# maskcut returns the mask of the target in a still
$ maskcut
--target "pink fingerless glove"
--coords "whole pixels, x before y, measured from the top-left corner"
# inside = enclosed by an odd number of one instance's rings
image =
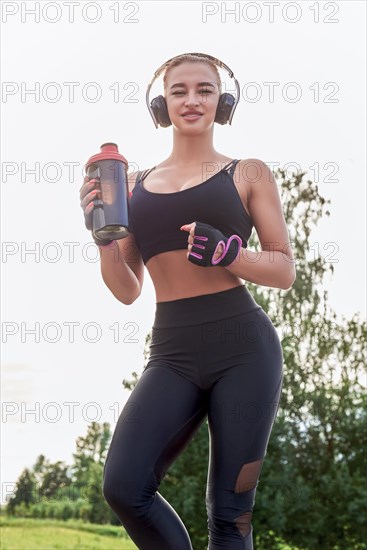
[[[237,235],[233,235],[228,238],[224,236],[222,232],[207,224],[196,222],[194,233],[194,240],[191,251],[188,257],[189,261],[197,265],[206,267],[217,266],[228,266],[234,262],[238,255],[242,245],[242,239]],[[225,246],[223,252],[217,260],[214,260],[215,253],[221,244]]]

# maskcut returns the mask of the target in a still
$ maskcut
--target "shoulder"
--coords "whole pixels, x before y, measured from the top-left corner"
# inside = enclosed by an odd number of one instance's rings
[[[140,171],[135,171],[127,174],[128,189],[129,191],[129,197],[131,197],[133,190],[137,183],[140,178],[144,175],[147,170],[138,170]]]
[[[243,159],[238,162],[240,177],[252,181],[257,181],[269,179],[273,175],[272,172],[265,162],[259,159],[255,158],[246,158],[248,159]]]
[[[154,167],[137,171],[132,172],[127,174],[129,191],[132,192],[132,191],[136,184],[139,177],[143,176],[148,175],[149,172],[156,169],[157,166],[154,166]]]
[[[250,217],[253,218],[254,203],[262,204],[270,196],[274,197],[277,193],[277,185],[273,173],[264,161],[256,158],[246,158],[238,161],[233,174],[233,179],[243,203],[245,209]]]
[[[261,187],[263,187],[267,183],[272,185],[276,185],[275,179],[272,171],[264,161],[256,158],[249,158],[245,159],[241,159],[236,167],[236,174],[237,180],[242,186],[246,186],[249,194],[254,192]]]

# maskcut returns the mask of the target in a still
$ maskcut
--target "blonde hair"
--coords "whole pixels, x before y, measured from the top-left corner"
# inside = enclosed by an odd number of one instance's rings
[[[218,86],[219,92],[221,95],[221,81],[218,69],[216,64],[211,60],[205,57],[203,57],[193,54],[182,54],[173,59],[167,66],[164,73],[163,79],[164,91],[166,91],[167,83],[167,77],[169,70],[180,65],[180,64],[188,62],[191,63],[204,63],[210,66],[215,73],[216,77],[216,82]]]

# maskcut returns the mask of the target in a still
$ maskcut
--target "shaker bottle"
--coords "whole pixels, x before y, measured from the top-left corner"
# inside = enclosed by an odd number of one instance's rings
[[[127,160],[119,153],[117,144],[109,142],[101,145],[101,152],[89,158],[85,166],[85,171],[87,176],[92,179],[96,177],[100,177],[102,200],[97,199],[93,200],[95,205],[92,211],[92,228],[89,228],[96,237],[103,239],[109,239],[116,240],[124,238],[129,235],[129,211],[128,196],[129,192],[128,187],[127,168],[128,164]]]

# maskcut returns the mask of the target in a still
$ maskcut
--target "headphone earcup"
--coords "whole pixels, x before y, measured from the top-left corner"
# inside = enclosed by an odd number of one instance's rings
[[[163,127],[167,127],[171,125],[171,121],[169,116],[166,101],[162,94],[151,100],[151,107],[155,117],[158,124]]]
[[[224,93],[220,96],[217,108],[214,122],[216,122],[222,125],[227,123],[229,119],[232,108],[236,100],[232,94]]]

